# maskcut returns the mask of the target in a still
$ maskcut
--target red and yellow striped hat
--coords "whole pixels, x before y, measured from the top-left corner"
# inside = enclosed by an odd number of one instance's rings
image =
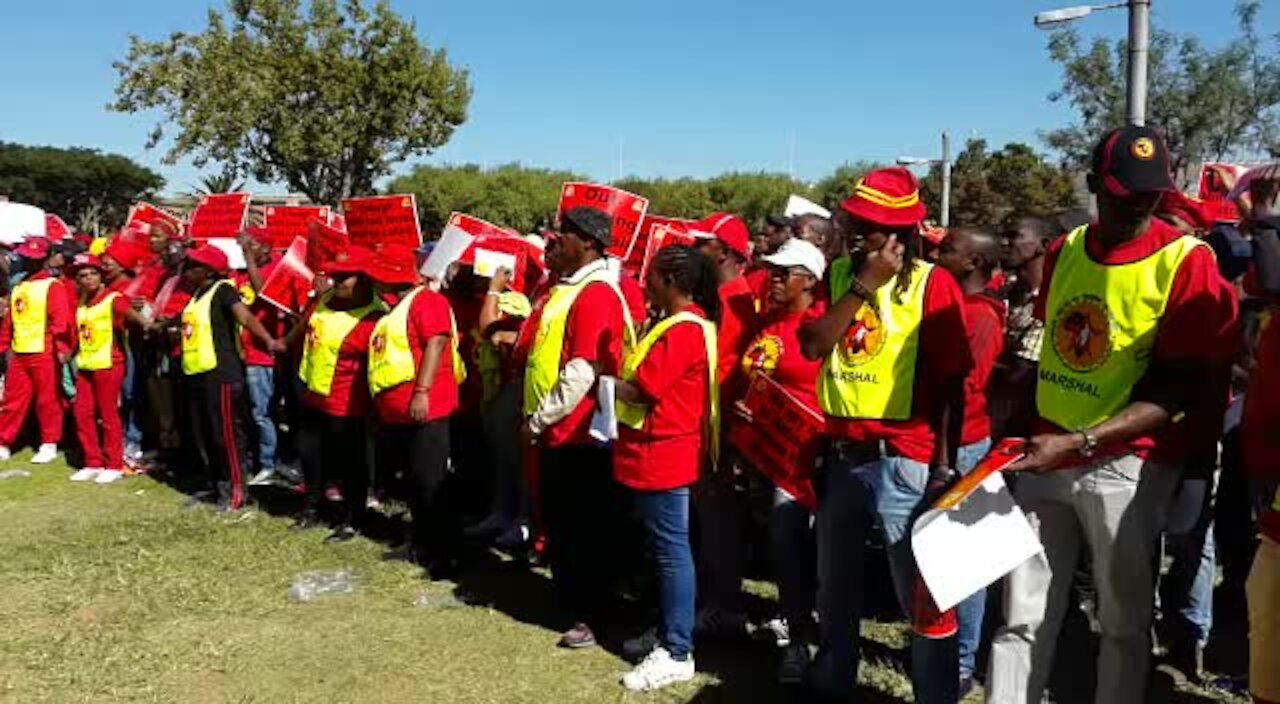
[[[919,224],[926,216],[926,209],[920,198],[917,180],[911,172],[901,166],[874,170],[858,181],[853,194],[841,204],[842,209],[860,219],[887,227],[907,227]]]

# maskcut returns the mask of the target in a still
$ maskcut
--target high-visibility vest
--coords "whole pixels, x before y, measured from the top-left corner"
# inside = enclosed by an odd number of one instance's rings
[[[386,390],[415,379],[417,372],[413,353],[408,340],[408,316],[414,299],[425,289],[419,286],[409,293],[385,316],[377,322],[370,345],[368,377],[371,394],[375,396]],[[465,363],[460,353],[456,322],[450,309],[451,361],[455,382],[461,385],[466,379]]]
[[[89,371],[105,370],[112,367],[112,353],[114,341],[114,319],[113,302],[120,294],[112,292],[96,305],[79,305],[76,312],[79,342],[76,357],[76,363],[79,369]]]
[[[211,307],[213,298],[219,288],[234,285],[223,278],[214,283],[201,295],[190,300],[184,308],[182,314],[182,366],[184,375],[195,375],[213,370],[217,365],[217,354],[214,344],[211,322]]]
[[[553,288],[542,310],[526,367],[524,381],[524,414],[532,417],[558,380],[561,367],[563,348],[569,314],[578,295],[590,284],[598,282],[608,285],[615,294],[623,311],[625,332],[624,347],[629,348],[634,342],[634,328],[624,296],[609,272],[603,266],[585,276],[579,282],[559,284]]]
[[[307,389],[322,396],[328,396],[331,391],[341,347],[346,338],[364,318],[377,311],[386,310],[381,302],[375,298],[362,307],[349,310],[333,310],[327,305],[331,297],[326,296],[318,304],[309,317],[303,353],[298,374]]]
[[[1086,225],[1067,235],[1054,267],[1046,304],[1045,346],[1039,364],[1036,399],[1039,415],[1067,430],[1083,430],[1110,418],[1128,404],[1133,386],[1140,380],[1148,368],[1159,325],[1178,269],[1186,257],[1196,248],[1207,245],[1192,236],[1181,236],[1140,261],[1118,265],[1096,264],[1086,252]]]
[[[873,292],[875,301],[864,301],[856,313],[853,322],[822,365],[817,388],[820,407],[827,416],[841,418],[887,420],[904,420],[911,417],[920,326],[923,318],[925,292],[932,265],[915,261],[906,290],[896,295],[897,279],[892,279]],[[852,283],[851,266],[836,268],[831,281],[831,300],[835,301],[846,294]]]
[[[13,326],[13,335],[12,348],[15,353],[39,353],[45,351],[45,337],[47,322],[48,295],[55,281],[52,277],[33,281],[24,281],[15,286],[10,303]]]
[[[717,464],[719,452],[719,387],[717,377],[717,327],[710,321],[686,310],[658,321],[626,356],[619,378],[623,381],[633,381],[641,365],[656,342],[675,325],[682,323],[691,323],[699,325],[703,334],[708,366],[709,415],[705,419],[704,432],[707,439],[712,468]],[[648,418],[649,408],[640,405],[616,400],[615,407],[618,422],[632,429],[642,430]]]

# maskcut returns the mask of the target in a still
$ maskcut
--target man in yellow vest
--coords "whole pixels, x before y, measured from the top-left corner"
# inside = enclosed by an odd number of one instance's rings
[[[589,434],[591,420],[597,406],[595,383],[600,375],[616,376],[621,366],[624,342],[633,334],[615,276],[607,268],[603,251],[612,243],[612,219],[599,210],[579,206],[563,213],[554,264],[563,276],[538,315],[527,323],[536,330],[525,373],[524,406],[528,432],[541,448],[541,489],[553,577],[574,625],[560,639],[560,647],[579,648],[596,644],[592,625],[598,626],[608,595],[616,514],[619,510],[616,488],[612,478],[612,452],[596,443]]]
[[[877,169],[861,180],[833,218],[835,228],[846,239],[851,254],[834,261],[827,278],[832,302],[826,315],[799,330],[800,348],[806,359],[823,360],[817,390],[832,444],[824,464],[816,527],[818,543],[820,648],[811,678],[818,697],[844,702],[854,686],[859,653],[864,542],[875,522],[881,526],[898,599],[906,613],[918,618],[929,611],[915,608],[916,569],[910,546],[910,523],[932,493],[954,479],[963,410],[963,382],[972,365],[963,312],[963,295],[953,276],[922,261],[918,229],[926,213],[913,175],[903,168]],[[954,624],[944,630],[919,622],[912,646],[912,679],[917,702],[955,704],[959,687],[959,654]]]
[[[270,335],[244,304],[235,286],[227,279],[228,263],[226,255],[216,247],[206,244],[196,246],[187,252],[183,280],[192,297],[181,313],[181,363],[187,386],[188,400],[197,442],[203,454],[204,474],[196,498],[212,498],[215,489],[220,510],[239,510],[246,501],[244,472],[250,455],[247,426],[250,421],[244,364],[239,347],[239,326],[243,326],[272,353],[284,352],[285,344]]]
[[[0,409],[0,461],[6,461],[21,429],[34,396],[41,444],[30,462],[37,464],[51,463],[57,456],[57,445],[62,435],[64,412],[57,394],[62,385],[58,367],[68,361],[72,348],[72,312],[63,282],[45,267],[50,255],[50,243],[45,238],[32,238],[16,249],[15,253],[23,258],[27,277],[13,289],[9,303],[9,312],[0,328],[0,351],[9,353],[3,403]]]
[[[1144,701],[1151,649],[1149,636],[1153,610],[1153,548],[1188,458],[1184,415],[1223,405],[1206,394],[1221,388],[1208,382],[1233,358],[1237,301],[1234,291],[1221,279],[1209,247],[1151,217],[1165,194],[1176,190],[1163,137],[1153,128],[1132,126],[1112,131],[1095,148],[1088,182],[1097,202],[1098,221],[1073,231],[1049,246],[1035,314],[1046,325],[1035,396],[1039,418],[1024,459],[1009,469],[1021,472],[1015,494],[1046,550],[1010,573],[1006,587],[1006,624],[993,639],[988,701],[1023,704],[1040,700],[1049,678],[1074,566],[1085,549],[1091,557],[1101,631],[1095,703]]]

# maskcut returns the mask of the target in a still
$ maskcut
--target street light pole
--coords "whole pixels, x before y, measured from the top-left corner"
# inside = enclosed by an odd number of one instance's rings
[[[944,228],[948,227],[950,219],[949,214],[951,190],[951,167],[949,134],[945,129],[942,133],[942,146],[941,175],[942,185],[941,202],[940,225]]]
[[[1127,121],[1130,125],[1141,126],[1145,124],[1147,96],[1150,17],[1150,0],[1129,0],[1128,78],[1127,91]]]

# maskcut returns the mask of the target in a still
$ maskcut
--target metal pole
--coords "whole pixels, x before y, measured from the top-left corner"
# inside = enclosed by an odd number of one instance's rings
[[[950,141],[948,132],[944,130],[942,134],[942,149],[941,172],[942,183],[941,204],[940,223],[943,228],[949,227],[950,218],[949,213],[951,189],[951,174]]]
[[[1129,125],[1141,126],[1145,124],[1146,115],[1149,41],[1150,17],[1150,0],[1129,0],[1128,74],[1127,95],[1127,121]]]

